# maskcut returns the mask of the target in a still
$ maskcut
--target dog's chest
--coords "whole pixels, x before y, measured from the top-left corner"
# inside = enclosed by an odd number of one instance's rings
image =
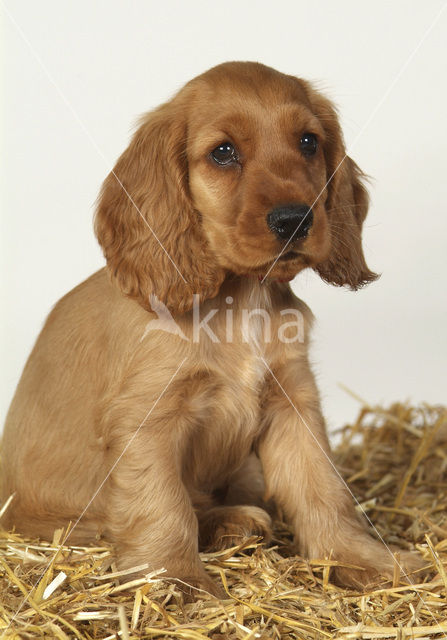
[[[269,357],[274,339],[272,325],[273,312],[268,289],[248,283],[243,285],[238,297],[223,294],[220,299],[208,301],[200,313],[201,327],[200,340],[193,342],[194,358],[200,365],[200,381],[196,378],[192,380],[187,404],[191,412],[190,423],[195,425],[193,431],[188,452],[188,465],[199,484],[215,485],[221,482],[239,466],[251,451],[260,431],[262,422],[261,399],[266,379],[269,375]],[[209,331],[205,331],[205,318],[210,318]],[[218,312],[213,315],[213,308],[218,307]]]
[[[264,373],[256,360],[247,353],[244,359],[241,353],[233,367],[231,376],[215,374],[204,380],[201,391],[197,390],[194,396],[190,397],[189,406],[191,410],[191,423],[195,426],[191,429],[186,465],[189,470],[188,474],[191,478],[194,485],[213,489],[226,483],[228,478],[242,463],[249,454],[260,431],[261,423],[261,405],[260,400]]]
[[[264,362],[263,350],[257,342],[253,344],[248,342],[240,345],[227,346],[223,359],[215,358],[218,366],[205,377],[201,390],[197,389],[195,395],[190,397],[189,405],[192,409],[192,422],[195,423],[189,452],[191,465],[195,470],[194,474],[201,485],[217,486],[226,480],[229,475],[237,469],[250,452],[260,432],[262,421],[261,399],[265,379],[268,371]]]

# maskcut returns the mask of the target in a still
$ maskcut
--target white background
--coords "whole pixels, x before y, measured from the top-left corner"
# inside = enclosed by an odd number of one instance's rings
[[[447,231],[446,49],[447,10],[420,43],[442,8],[442,1],[409,2],[307,1],[169,1],[79,0],[75,2],[6,0],[2,9],[3,72],[2,149],[2,291],[3,315],[1,410],[2,423],[27,356],[47,314],[57,299],[104,263],[90,224],[95,200],[101,182],[127,144],[135,117],[168,98],[189,79],[217,63],[232,59],[255,60],[314,81],[338,104],[350,153],[362,168],[374,178],[371,190],[372,203],[363,238],[370,268],[383,273],[380,281],[355,294],[326,285],[310,272],[297,277],[292,287],[311,307],[317,317],[312,353],[328,422],[332,429],[354,418],[359,404],[337,385],[341,382],[371,403],[388,403],[398,400],[445,402],[446,322],[445,284]]]

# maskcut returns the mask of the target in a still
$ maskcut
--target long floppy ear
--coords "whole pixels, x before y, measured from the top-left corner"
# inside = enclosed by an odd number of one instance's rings
[[[331,102],[318,93],[305,82],[305,88],[312,106],[326,133],[325,152],[327,170],[328,190],[326,208],[331,236],[331,249],[328,258],[315,267],[322,279],[331,284],[338,286],[347,286],[354,291],[380,277],[368,268],[364,257],[361,238],[362,226],[368,210],[369,198],[364,184],[365,176],[353,160],[346,155],[344,142],[336,111]]]
[[[113,170],[105,180],[100,194],[95,219],[95,232],[104,252],[111,277],[124,294],[136,300],[146,309],[151,310],[150,295],[155,295],[174,313],[183,313],[192,307],[194,294],[198,294],[201,300],[214,297],[217,293],[225,275],[214,259],[202,232],[199,214],[193,208],[188,191],[188,171],[186,151],[186,106],[175,99],[145,116],[126,151],[122,154]]]

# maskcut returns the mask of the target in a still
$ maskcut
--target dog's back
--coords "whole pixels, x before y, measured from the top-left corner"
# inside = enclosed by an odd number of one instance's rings
[[[119,378],[120,356],[118,334],[123,338],[127,333],[120,331],[120,323],[124,320],[122,312],[127,305],[133,306],[133,318],[138,311],[138,305],[120,295],[109,283],[105,270],[100,270],[61,299],[50,313],[31,353],[20,380],[6,420],[2,448],[2,493],[4,499],[15,495],[2,520],[4,527],[14,525],[23,533],[34,536],[52,537],[55,528],[77,520],[103,478],[97,475],[103,468],[103,450],[95,426],[98,399],[114,384],[114,374]],[[84,539],[90,535],[87,515],[73,533],[75,538]],[[95,513],[101,510],[101,499],[100,495],[88,512]],[[112,314],[116,322],[110,322]]]

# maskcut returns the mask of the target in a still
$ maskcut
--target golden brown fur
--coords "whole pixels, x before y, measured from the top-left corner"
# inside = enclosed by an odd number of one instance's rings
[[[337,170],[346,150],[333,106],[306,82],[254,63],[226,63],[191,81],[169,102],[148,114],[102,187],[94,226],[108,265],[65,296],[52,311],[28,361],[9,412],[4,437],[3,495],[15,494],[5,523],[31,535],[51,537],[55,527],[79,520],[69,539],[84,541],[101,534],[115,542],[121,568],[148,563],[151,568],[165,567],[169,575],[218,594],[217,586],[207,577],[198,554],[198,539],[205,548],[226,545],[251,532],[270,536],[270,520],[261,496],[276,501],[292,525],[300,552],[311,557],[329,556],[365,569],[338,569],[336,578],[346,584],[364,584],[380,573],[389,574],[394,563],[384,546],[369,536],[355,512],[350,495],[333,468],[316,386],[308,363],[307,350],[311,313],[285,282],[307,266],[315,269],[327,282],[355,289],[376,278],[366,265],[361,246],[361,227],[367,211],[367,197],[358,167],[348,156]],[[314,226],[290,260],[278,260],[264,282],[260,282],[283,246],[266,225],[266,214],[280,204],[313,201]],[[160,329],[147,331],[149,321],[155,318],[151,305],[151,293],[167,306],[187,339]],[[237,166],[219,167],[210,158],[210,151],[228,139],[237,146],[241,157]],[[200,294],[200,318],[217,309],[209,325],[218,341],[204,334],[194,340],[192,294]],[[305,321],[304,341],[292,340],[293,329],[284,329],[283,309],[295,309]],[[314,131],[320,144],[316,157],[304,158],[297,147],[302,131]],[[264,309],[271,322],[271,341],[264,331],[266,322],[255,309]],[[244,334],[244,312],[255,311]],[[232,337],[228,332],[229,308],[232,314]]]

